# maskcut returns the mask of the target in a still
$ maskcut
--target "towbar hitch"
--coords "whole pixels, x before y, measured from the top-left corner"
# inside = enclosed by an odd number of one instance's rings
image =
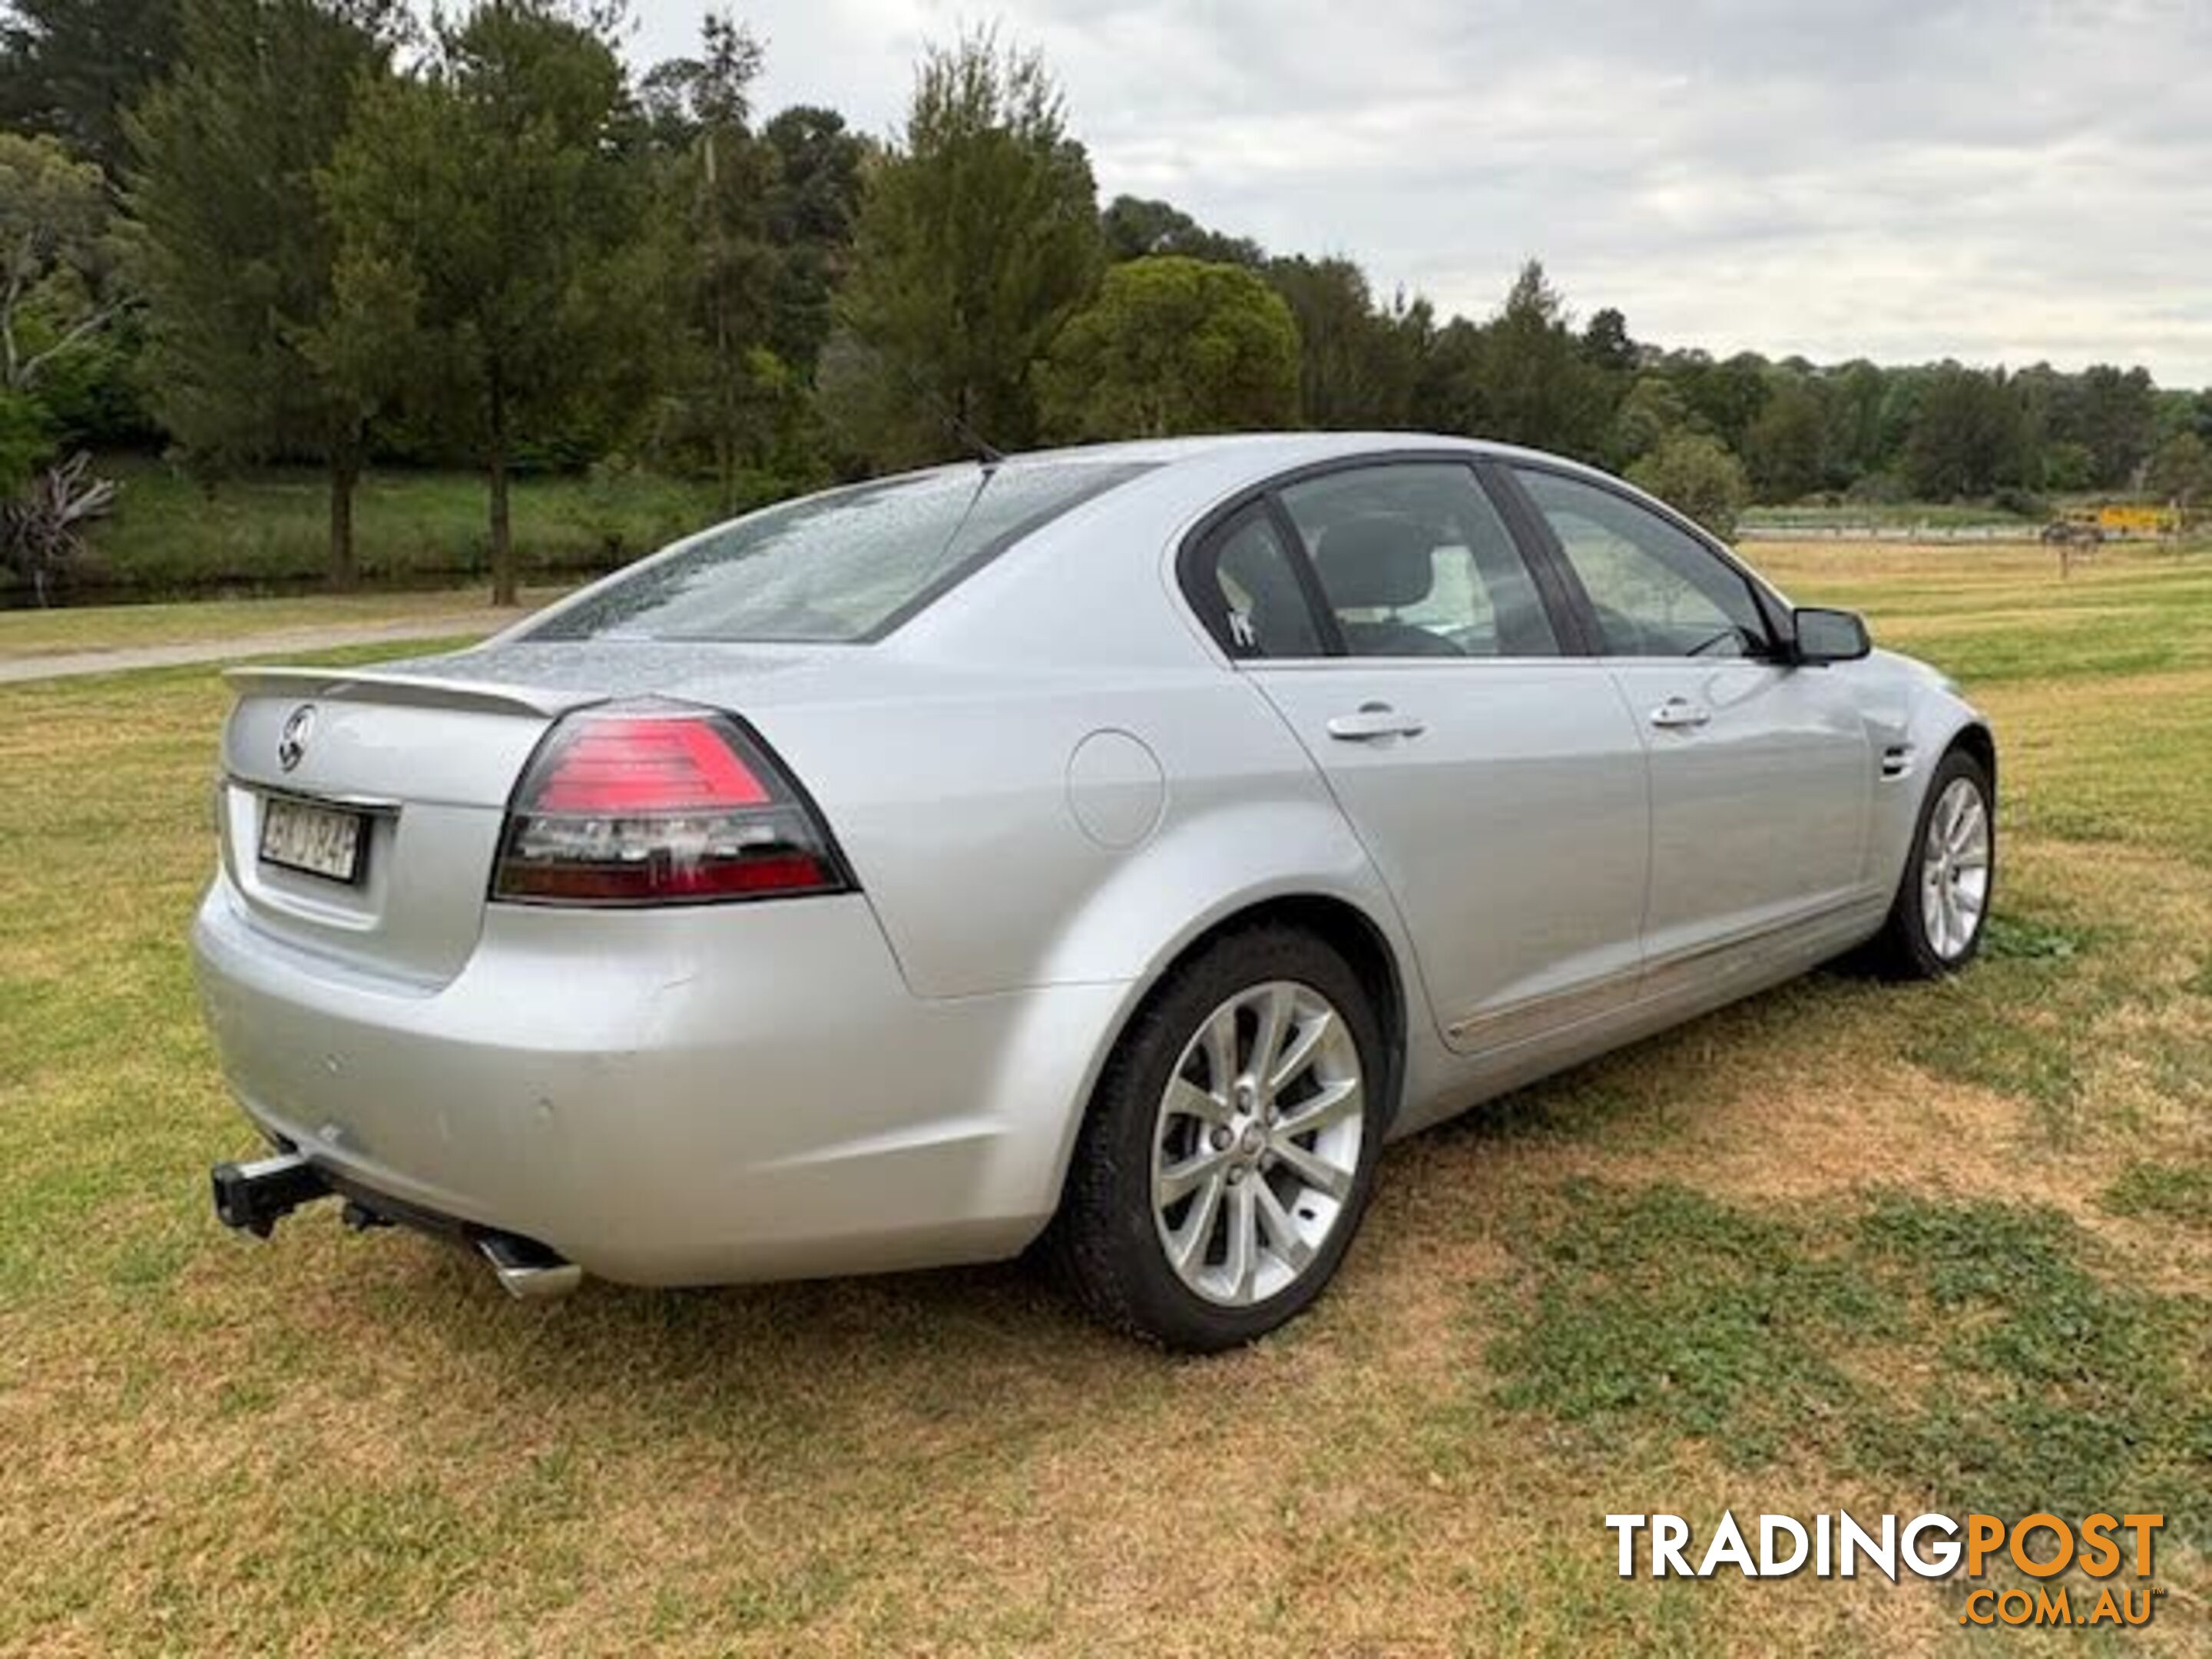
[[[285,1152],[247,1163],[225,1163],[215,1165],[210,1172],[216,1214],[224,1224],[267,1239],[276,1222],[303,1205],[330,1196],[333,1189],[300,1152]]]

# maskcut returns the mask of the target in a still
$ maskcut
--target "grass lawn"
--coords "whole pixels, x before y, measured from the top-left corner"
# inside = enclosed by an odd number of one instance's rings
[[[2212,1578],[2212,560],[2106,555],[2062,584],[2046,556],[1822,544],[1757,550],[1798,599],[1864,605],[1880,637],[1932,655],[1987,703],[2004,747],[2004,882],[1985,961],[1954,982],[1901,988],[1826,975],[1741,1006],[1396,1148],[1335,1295],[1279,1339],[1207,1363],[1172,1360],[1094,1333],[1021,1268],[675,1295],[590,1286],[566,1304],[520,1306],[459,1255],[406,1235],[346,1236],[327,1212],[289,1223],[271,1247],[222,1234],[207,1211],[205,1165],[252,1150],[197,1021],[181,939],[211,857],[206,791],[222,690],[205,669],[0,689],[0,1652],[1077,1652],[1916,1651],[1962,1644],[1960,1584],[1618,1580],[1608,1511],[1746,1512],[2161,1510],[2158,1615],[2130,1650],[2203,1652]],[[2008,1651],[2057,1649],[2063,1638],[2008,1632]]]
[[[313,469],[269,469],[244,476],[209,492],[155,459],[120,455],[100,458],[100,471],[122,484],[113,514],[94,528],[84,578],[153,593],[243,591],[316,581],[326,571],[328,498],[325,477]],[[632,473],[607,478],[526,476],[514,481],[512,497],[513,533],[526,580],[534,573],[574,573],[612,568],[720,518],[711,487]],[[481,477],[465,472],[383,469],[364,477],[354,503],[357,557],[364,580],[443,585],[489,572],[488,491]]]
[[[550,601],[564,590],[552,586],[524,589],[517,611],[494,611],[487,603],[488,589],[479,583],[465,587],[292,598],[76,606],[44,610],[0,611],[0,662],[76,653],[173,645],[210,644],[289,631],[440,623],[453,618],[456,634],[479,624],[486,632]]]

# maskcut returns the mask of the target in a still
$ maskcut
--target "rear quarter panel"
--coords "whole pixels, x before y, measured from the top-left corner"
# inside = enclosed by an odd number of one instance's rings
[[[761,727],[821,802],[915,993],[937,998],[983,994],[1040,985],[1147,979],[1211,923],[1264,897],[1297,891],[1340,896],[1365,910],[1394,941],[1400,930],[1380,884],[1310,759],[1255,689],[1233,672],[1208,665],[1104,684],[1088,676],[990,673],[893,707],[795,707],[765,711]],[[1093,763],[1103,734],[1109,763]]]

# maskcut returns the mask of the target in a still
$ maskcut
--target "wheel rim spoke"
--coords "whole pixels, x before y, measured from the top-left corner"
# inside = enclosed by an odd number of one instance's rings
[[[1311,1261],[1314,1253],[1311,1246],[1300,1233],[1296,1223],[1271,1188],[1263,1182],[1251,1182],[1261,1230],[1267,1236],[1267,1247],[1294,1272],[1300,1271]]]
[[[1226,1184],[1224,1176],[1215,1175],[1202,1188],[1182,1227],[1169,1240],[1170,1259],[1179,1273],[1188,1274],[1202,1264],[1213,1232]]]
[[[1273,1145],[1275,1154],[1307,1187],[1340,1200],[1349,1195],[1353,1180],[1353,1171],[1331,1163],[1286,1137],[1278,1137]]]
[[[1324,1012],[1314,1014],[1299,1028],[1289,1047],[1279,1055],[1266,1082],[1270,1092],[1279,1091],[1305,1071],[1319,1047],[1332,1034],[1336,1018],[1333,1012]]]
[[[1257,1032],[1253,1045],[1249,1070],[1252,1078],[1261,1085],[1269,1087],[1281,1048],[1291,1032],[1294,994],[1290,986],[1278,983],[1267,988],[1259,1002]]]
[[[1194,1118],[1208,1124],[1225,1122],[1232,1111],[1225,1095],[1216,1095],[1180,1077],[1170,1082],[1166,1106],[1168,1112]]]
[[[1959,813],[1946,842],[1954,859],[1979,839],[1981,828],[1981,814],[1979,805],[1971,805]]]
[[[1155,1203],[1164,1208],[1179,1202],[1210,1180],[1226,1173],[1227,1159],[1224,1153],[1207,1149],[1161,1171],[1155,1182]]]
[[[1229,1189],[1227,1257],[1224,1262],[1231,1299],[1241,1304],[1251,1301],[1259,1264],[1255,1194],[1259,1183],[1247,1180]]]
[[[1204,1042],[1209,1066],[1211,1091],[1225,1100],[1238,1073],[1236,1016],[1235,1005],[1230,1004],[1216,1012],[1205,1029]]]
[[[1352,1077],[1326,1086],[1312,1098],[1285,1112],[1277,1127],[1277,1133],[1284,1138],[1300,1136],[1329,1127],[1360,1112],[1364,1103],[1358,1080]]]

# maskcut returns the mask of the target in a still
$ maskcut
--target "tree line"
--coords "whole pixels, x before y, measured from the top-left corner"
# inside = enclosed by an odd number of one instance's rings
[[[763,46],[733,16],[708,15],[696,55],[630,70],[621,0],[486,0],[420,22],[401,0],[9,0],[0,38],[0,521],[19,565],[52,558],[104,501],[75,451],[157,447],[210,483],[251,464],[313,461],[328,473],[331,580],[354,580],[350,501],[368,465],[466,463],[483,474],[496,598],[514,594],[508,487],[519,471],[638,466],[711,478],[732,511],[845,476],[1040,443],[1255,428],[1417,428],[1515,441],[1613,466],[1725,530],[1748,500],[1996,498],[2026,507],[2043,491],[2148,489],[2175,499],[2212,495],[2212,392],[2160,391],[2143,368],[1835,364],[1668,348],[1636,339],[1615,307],[1578,319],[1532,259],[1489,317],[1442,316],[1420,295],[1378,295],[1351,258],[1276,253],[1157,200],[1099,200],[1088,155],[1044,61],[976,32],[926,52],[900,129],[876,140],[828,107],[755,108]]]

